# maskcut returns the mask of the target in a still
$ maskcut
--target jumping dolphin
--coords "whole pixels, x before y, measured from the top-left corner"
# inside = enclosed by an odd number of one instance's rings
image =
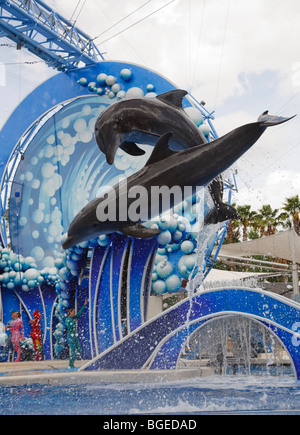
[[[224,185],[221,174],[209,184],[208,189],[212,198],[214,205],[206,214],[204,218],[204,225],[215,224],[227,221],[228,220],[236,219],[240,220],[241,218],[239,214],[233,206],[223,203],[223,197]]]
[[[147,228],[141,224],[140,219],[135,221],[128,216],[120,220],[119,205],[126,204],[128,208],[137,200],[129,194],[135,188],[142,187],[146,193],[148,208],[152,208],[150,192],[153,186],[160,188],[164,186],[170,189],[175,186],[179,186],[182,190],[186,186],[206,186],[220,174],[226,170],[248,150],[255,143],[268,127],[283,123],[293,118],[272,117],[265,111],[259,118],[257,122],[242,126],[232,131],[220,138],[212,142],[176,152],[169,149],[169,143],[172,133],[166,133],[160,137],[145,167],[125,180],[127,189],[123,191],[122,184],[115,185],[112,189],[114,193],[111,197],[112,206],[116,211],[117,220],[99,221],[99,206],[102,207],[104,201],[108,205],[105,195],[92,201],[78,213],[68,229],[68,236],[63,245],[64,250],[84,241],[92,239],[102,234],[107,234],[117,231],[136,238],[150,238],[160,233],[160,229],[152,228]]]
[[[135,142],[151,145],[155,145],[158,139],[166,132],[172,133],[170,140],[170,147],[175,150],[179,150],[196,146],[207,142],[204,136],[199,129],[182,108],[182,100],[188,92],[184,90],[173,90],[153,98],[139,98],[123,100],[112,105],[103,112],[97,120],[95,126],[95,138],[100,150],[105,153],[108,164],[113,164],[116,151],[119,147],[131,155],[143,155],[144,151],[137,146]]]
[[[122,101],[114,104],[104,111],[97,120],[95,127],[95,135],[96,141],[101,151],[105,153],[108,164],[113,164],[116,151],[119,147],[129,154],[137,156],[145,153],[135,144],[138,142],[150,145],[155,145],[159,137],[163,135],[166,131],[172,133],[169,144],[172,149],[179,150],[196,146],[207,143],[207,141],[197,126],[195,125],[182,108],[182,100],[188,92],[180,89],[167,92],[158,96],[153,99],[139,98]],[[208,188],[216,206],[207,214],[205,224],[221,222],[230,219],[236,219],[237,213],[233,207],[226,205],[222,202],[223,182],[217,182]]]

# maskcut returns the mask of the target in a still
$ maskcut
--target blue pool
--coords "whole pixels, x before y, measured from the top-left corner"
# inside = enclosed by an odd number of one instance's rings
[[[20,415],[24,414],[45,415],[146,415],[180,415],[223,414],[300,414],[300,382],[289,376],[274,377],[270,376],[232,376],[228,375],[159,384],[110,384],[75,386],[46,386],[36,385],[20,387],[5,387],[0,390],[1,415]]]

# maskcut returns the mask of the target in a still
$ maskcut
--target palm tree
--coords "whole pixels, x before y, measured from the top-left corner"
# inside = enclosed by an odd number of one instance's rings
[[[258,213],[255,211],[251,211],[251,205],[246,205],[244,206],[238,206],[237,209],[238,212],[241,217],[242,228],[243,232],[243,241],[247,241],[248,239],[248,228],[254,224],[256,214]]]
[[[287,226],[292,226],[297,234],[300,235],[300,202],[299,195],[290,198],[286,198],[286,202],[284,204],[282,208],[288,215],[286,218],[287,224]],[[291,221],[289,221],[289,218],[291,218]]]
[[[224,240],[224,244],[235,243],[239,242],[239,224],[237,220],[231,220],[228,222],[227,233],[227,234]],[[232,202],[231,206],[235,208],[236,208],[236,204]]]
[[[276,233],[277,229],[277,226],[283,223],[281,220],[279,214],[278,216],[279,209],[272,209],[271,205],[267,204],[269,205],[263,205],[261,209],[259,209],[259,213],[254,217],[258,221],[260,228],[261,237],[264,236],[268,236]]]

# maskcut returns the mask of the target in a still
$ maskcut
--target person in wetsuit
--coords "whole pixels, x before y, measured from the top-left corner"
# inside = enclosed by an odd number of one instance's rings
[[[70,350],[69,364],[69,368],[71,369],[75,368],[74,365],[75,360],[81,357],[82,348],[80,342],[78,338],[77,327],[77,322],[79,318],[83,312],[88,302],[88,299],[86,299],[83,306],[76,315],[75,308],[70,308],[65,323],[67,330],[67,339]]]
[[[35,361],[40,361],[44,359],[43,345],[42,332],[42,326],[41,322],[42,316],[39,310],[37,310],[33,312],[33,318],[29,322],[31,325],[32,331],[31,329],[30,337],[32,338],[35,354]]]

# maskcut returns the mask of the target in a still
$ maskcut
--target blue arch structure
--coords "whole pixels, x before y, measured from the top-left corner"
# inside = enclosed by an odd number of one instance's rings
[[[159,94],[175,89],[175,85],[157,73],[141,66],[122,62],[102,61],[93,66],[57,74],[39,86],[20,103],[0,132],[0,143],[5,144],[0,153],[1,200],[0,205],[0,243],[2,247],[7,246],[5,218],[5,210],[9,219],[9,237],[12,249],[6,248],[6,260],[0,264],[0,268],[7,274],[1,283],[0,298],[0,316],[6,323],[14,307],[26,313],[24,320],[29,319],[35,309],[46,305],[44,327],[46,331],[44,344],[47,358],[59,355],[62,347],[67,349],[63,325],[63,316],[70,303],[80,305],[84,295],[90,296],[93,305],[81,328],[82,337],[88,336],[84,350],[86,358],[94,358],[140,326],[147,320],[147,309],[151,287],[153,262],[158,245],[156,239],[150,242],[132,239],[115,234],[107,244],[90,244],[93,251],[88,278],[79,284],[78,280],[86,255],[86,249],[67,253],[61,261],[60,243],[62,234],[66,232],[78,205],[82,208],[82,202],[94,199],[100,187],[113,182],[116,177],[128,175],[128,167],[118,160],[112,168],[108,166],[92,135],[93,125],[99,112],[120,99],[117,89],[124,93],[134,90],[145,96]],[[204,121],[210,125],[210,138],[217,138],[211,122],[212,115],[189,95],[183,102],[183,108],[194,106],[202,115]],[[28,281],[22,274],[31,267],[37,268],[36,279],[27,287]],[[174,272],[181,279],[176,263],[183,254],[179,249],[169,254],[175,264]],[[38,279],[44,280],[43,276],[50,277],[41,287],[42,292],[35,287]],[[77,124],[78,120],[85,125],[83,137]],[[121,292],[127,296],[127,306],[121,303]],[[130,162],[130,171],[138,169],[135,162]],[[116,80],[116,86],[109,84],[108,78]],[[8,264],[11,253],[16,262]],[[127,280],[126,289],[122,288],[125,276]],[[108,79],[101,85],[103,76]],[[176,250],[180,244],[176,238]],[[48,300],[43,302],[44,292]],[[142,158],[137,165],[143,165]],[[175,286],[181,285],[179,279]],[[19,280],[17,273],[21,270]]]
[[[144,368],[153,369],[175,369],[182,349],[189,336],[208,321],[228,315],[239,315],[251,318],[261,323],[271,330],[281,341],[292,359],[296,376],[300,380],[300,333],[300,305],[283,297],[258,289],[236,288],[225,288],[198,293],[176,305],[144,324],[115,345],[108,349],[83,367],[81,370],[105,370],[140,369]]]

